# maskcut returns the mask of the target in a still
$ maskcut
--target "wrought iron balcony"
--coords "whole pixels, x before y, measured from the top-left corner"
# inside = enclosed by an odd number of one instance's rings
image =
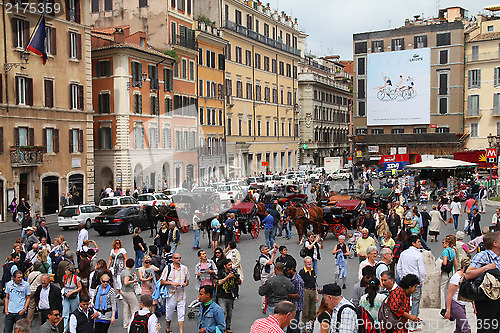
[[[198,50],[198,44],[196,40],[179,35],[174,35],[173,37],[172,44],[182,46],[190,49],[197,50]]]
[[[10,154],[11,164],[12,167],[40,166],[42,165],[43,161],[43,155],[46,151],[46,147],[32,146],[11,146]]]

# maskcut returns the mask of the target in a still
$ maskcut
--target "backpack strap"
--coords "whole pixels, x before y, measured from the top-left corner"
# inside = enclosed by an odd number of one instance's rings
[[[335,332],[339,332],[339,328],[342,317],[342,312],[345,308],[349,308],[353,310],[356,314],[357,315],[356,309],[353,305],[349,304],[343,304],[345,305],[341,306],[337,313],[337,319],[336,323]]]

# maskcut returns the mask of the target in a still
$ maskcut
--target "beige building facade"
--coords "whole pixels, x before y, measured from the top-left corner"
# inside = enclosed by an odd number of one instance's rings
[[[299,119],[299,136],[300,140],[299,147],[299,164],[312,164],[323,167],[325,157],[342,156],[346,163],[350,152],[348,140],[350,123],[350,107],[352,103],[352,96],[348,83],[352,77],[344,71],[344,66],[337,61],[306,56],[304,60],[299,63],[299,72],[298,77],[300,114]]]
[[[470,135],[467,141],[467,149],[484,149],[489,146],[487,135],[500,135],[500,30],[500,17],[493,15],[479,15],[477,23],[467,31],[466,38],[466,68],[465,72],[467,83],[465,96],[466,100],[466,120],[465,129]]]
[[[202,15],[212,21],[218,27],[223,27],[223,38],[227,40],[225,76],[226,112],[226,145],[229,176],[236,177],[271,171],[283,171],[297,167],[298,140],[297,103],[298,75],[298,64],[302,55],[306,35],[298,30],[298,25],[283,13],[280,15],[275,11],[254,1],[226,0],[208,3],[199,1],[195,3],[195,16]]]
[[[0,78],[0,221],[11,221],[11,216],[7,212],[7,206],[13,198],[25,198],[31,205],[33,214],[37,212],[43,215],[54,214],[59,210],[59,197],[64,193],[71,191],[75,197],[73,203],[93,202],[94,198],[93,142],[90,47],[89,5],[85,1],[72,3],[69,8],[62,4],[58,13],[45,16],[47,39],[46,51],[48,55],[47,63],[43,66],[41,57],[31,53],[27,64],[20,59],[39,20],[40,15],[19,12],[8,15],[3,32],[7,50],[1,42],[0,50],[3,60],[4,70]]]

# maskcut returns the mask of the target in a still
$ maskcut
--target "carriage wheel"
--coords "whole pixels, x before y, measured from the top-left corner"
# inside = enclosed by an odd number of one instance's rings
[[[241,238],[241,230],[239,229],[237,229],[235,233],[235,240],[238,244],[240,242]]]
[[[187,219],[179,219],[179,221],[180,229],[181,229],[183,233],[187,233],[189,230],[189,223]]]
[[[250,235],[251,233],[251,237],[255,239],[256,238],[259,236],[260,228],[260,219],[256,216],[250,220],[251,230]]]
[[[335,234],[338,239],[340,235],[344,235],[344,237],[347,237],[347,228],[342,224],[338,224],[335,230]]]

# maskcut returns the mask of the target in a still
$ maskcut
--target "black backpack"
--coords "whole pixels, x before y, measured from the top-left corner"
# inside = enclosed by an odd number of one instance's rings
[[[260,281],[261,279],[261,274],[262,268],[260,264],[260,258],[265,256],[263,256],[262,253],[257,260],[253,270],[253,277],[255,281]]]
[[[136,312],[132,321],[130,325],[129,333],[148,333],[148,321],[152,313],[148,313],[144,315],[140,315],[138,314],[140,313]]]

